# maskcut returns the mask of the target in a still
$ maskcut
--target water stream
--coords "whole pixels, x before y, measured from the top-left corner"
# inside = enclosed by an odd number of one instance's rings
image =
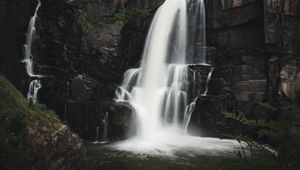
[[[42,87],[40,79],[41,77],[42,79],[43,75],[36,74],[35,71],[36,70],[35,66],[39,66],[35,63],[34,59],[34,55],[32,53],[32,47],[36,31],[35,24],[36,26],[36,21],[38,17],[38,11],[41,5],[41,1],[39,0],[34,14],[31,18],[28,25],[28,28],[26,36],[26,44],[24,44],[24,60],[21,62],[25,63],[25,65],[26,71],[28,75],[32,80],[29,86],[27,98],[31,100],[32,100],[33,103],[36,103],[38,99],[37,95],[40,88]]]

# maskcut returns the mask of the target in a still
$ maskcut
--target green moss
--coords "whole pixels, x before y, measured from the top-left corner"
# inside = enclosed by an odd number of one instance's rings
[[[140,21],[141,20],[150,15],[150,13],[142,9],[130,9],[132,10],[126,9],[123,9],[119,10],[116,14],[115,12],[116,23],[119,25],[124,25],[130,20]]]
[[[87,11],[83,10],[84,9],[81,9],[77,10],[77,11],[79,22],[81,25],[89,29],[94,29],[96,26],[96,20],[88,15]]]
[[[28,123],[37,120],[43,124],[47,126],[59,121],[55,113],[46,109],[45,105],[34,105],[30,104],[16,88],[8,81],[2,76],[0,76],[0,169],[5,169],[8,167],[14,167],[16,163],[26,162],[27,157],[25,149],[23,144],[28,131]]]

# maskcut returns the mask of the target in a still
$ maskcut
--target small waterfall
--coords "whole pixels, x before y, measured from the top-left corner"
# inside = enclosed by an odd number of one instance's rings
[[[206,81],[205,86],[205,91],[203,95],[204,96],[206,96],[208,92],[208,85],[211,79],[214,68],[212,67],[211,67]]]
[[[26,43],[24,46],[25,51],[24,52],[24,60],[21,62],[25,63],[26,73],[27,71],[28,76],[32,78],[33,79],[30,84],[28,91],[28,93],[27,98],[33,101],[33,103],[36,103],[38,99],[37,100],[37,96],[39,89],[42,87],[40,79],[41,78],[44,76],[35,73],[35,67],[36,63],[34,61],[34,57],[32,53],[32,46],[34,39],[34,38],[36,31],[35,25],[36,23],[38,11],[41,5],[41,1],[39,0],[34,14],[31,18],[28,25],[28,30],[26,36]]]
[[[192,103],[191,103],[185,108],[184,115],[183,126],[184,124],[184,131],[186,135],[188,127],[192,114],[193,110],[194,111],[196,104],[197,99],[198,101],[198,97],[196,97]]]
[[[27,98],[33,102],[34,103],[38,102],[37,101],[37,96],[38,92],[41,87],[41,83],[40,80],[35,80],[31,81],[28,92],[27,97]]]

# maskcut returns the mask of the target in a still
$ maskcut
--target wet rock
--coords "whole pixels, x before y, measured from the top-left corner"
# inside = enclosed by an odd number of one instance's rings
[[[207,93],[209,80],[211,77],[208,76],[213,73],[213,66],[211,65],[194,64],[190,64],[192,65],[189,65],[188,75],[189,77],[189,96],[192,98],[188,100],[192,101],[191,102],[198,96],[205,95],[203,94]]]
[[[135,127],[131,127],[133,126],[134,116],[134,112],[132,107],[127,103],[122,103],[118,102],[120,103],[113,103],[109,104],[108,108],[109,120],[109,127],[108,132],[109,138],[114,139],[124,139],[133,134],[129,134],[134,132]]]
[[[76,76],[71,82],[71,91],[72,95],[76,100],[81,101],[86,101],[90,99],[93,93],[93,88],[94,90],[97,85],[97,83],[95,80],[88,78],[85,77],[81,75]]]
[[[287,65],[283,67],[280,73],[281,83],[281,91],[278,92],[283,95],[284,95],[290,99],[290,100],[294,100],[299,92],[300,88],[300,73],[295,65]]]
[[[70,126],[72,130],[73,131],[78,134],[83,139],[87,141],[92,141],[92,142],[96,141],[96,128],[100,125],[105,113],[106,112],[102,111],[102,105],[97,101],[86,101],[68,100],[66,103],[61,106],[62,107],[61,114],[61,119],[67,122]]]
[[[224,112],[235,112],[237,107],[237,102],[230,96],[221,95],[217,96],[203,96],[201,97],[197,100],[195,109],[193,113],[192,114],[191,121],[189,127],[189,131],[198,135],[205,136],[215,136],[222,137],[222,135],[233,131],[231,128],[230,124],[224,119]]]

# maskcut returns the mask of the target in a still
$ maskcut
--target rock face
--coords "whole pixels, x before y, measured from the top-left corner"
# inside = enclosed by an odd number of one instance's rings
[[[27,83],[29,83],[26,74],[25,68],[23,63],[20,62],[23,60],[23,45],[25,41],[27,28],[30,17],[33,15],[34,11],[37,1],[33,0],[1,0],[0,5],[0,41],[0,73],[4,75],[17,86],[18,89],[25,93],[28,88]]]
[[[44,103],[57,112],[63,120],[69,122],[74,131],[87,140],[95,140],[96,129],[99,125],[105,114],[109,109],[105,103],[110,103],[114,96],[115,90],[122,80],[124,72],[135,65],[139,62],[148,28],[152,18],[152,14],[163,1],[117,1],[97,0],[93,1],[81,0],[70,1],[64,0],[42,0],[42,5],[38,13],[39,18],[37,24],[37,37],[39,44],[36,45],[35,55],[38,57],[38,63],[42,66],[40,70],[41,74],[49,75],[42,80],[43,87],[39,94],[40,102]],[[116,129],[120,129],[119,134],[125,131],[118,127],[126,127],[126,125],[117,125]],[[109,117],[113,118],[115,113],[109,113]]]
[[[209,97],[199,100],[192,119],[194,124],[206,129],[212,129],[216,133],[226,126],[222,114],[224,112],[236,112],[240,111],[245,114],[256,115],[260,113],[261,109],[255,102],[260,101],[269,102],[275,105],[279,104],[284,100],[288,100],[292,102],[297,102],[297,97],[299,93],[298,85],[299,63],[300,58],[298,45],[300,38],[299,30],[300,18],[300,1],[282,0],[241,0],[237,1],[233,0],[207,0],[206,2],[208,33],[208,45],[217,48],[215,57],[213,58],[215,69],[210,86]],[[213,132],[210,130],[206,132]]]
[[[287,64],[289,65],[285,65],[281,70],[280,74],[281,82],[280,86],[281,88],[280,95],[283,95],[287,97],[291,100],[297,100],[296,97],[299,97],[300,79],[300,74],[298,69],[297,66]]]

